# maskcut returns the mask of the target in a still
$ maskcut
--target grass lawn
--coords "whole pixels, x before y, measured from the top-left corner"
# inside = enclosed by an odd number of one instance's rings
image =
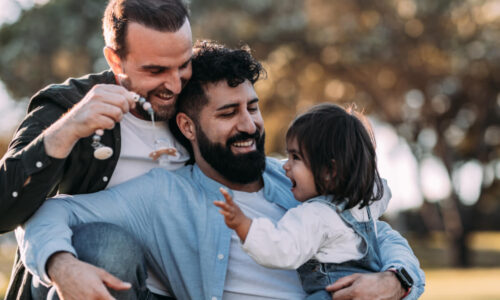
[[[426,289],[423,295],[420,299],[425,300],[477,300],[487,300],[500,299],[500,268],[485,269],[475,268],[473,269],[437,269],[425,270],[426,276]]]

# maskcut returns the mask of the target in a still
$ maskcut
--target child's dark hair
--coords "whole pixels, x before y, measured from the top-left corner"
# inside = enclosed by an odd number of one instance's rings
[[[296,139],[299,148],[298,150],[313,174],[316,187],[319,194],[326,195],[333,195],[334,202],[348,199],[346,209],[359,205],[361,209],[372,201],[381,200],[383,193],[383,185],[377,169],[375,149],[373,135],[370,128],[363,125],[368,124],[364,116],[354,111],[352,107],[347,110],[337,105],[324,103],[313,107],[305,113],[299,116],[293,121],[288,130],[286,136],[288,142]]]

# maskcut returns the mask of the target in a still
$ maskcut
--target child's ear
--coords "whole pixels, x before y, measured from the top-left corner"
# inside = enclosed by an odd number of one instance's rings
[[[176,119],[177,124],[179,128],[182,133],[188,140],[192,141],[195,139],[196,135],[196,128],[191,118],[184,113],[181,112],[177,114]]]
[[[325,168],[324,171],[324,179],[326,182],[330,182],[331,181],[335,178],[337,173],[335,160],[333,158],[332,161],[331,165]]]
[[[331,165],[325,168],[324,171],[324,175],[323,177],[325,181],[325,186],[329,191],[333,191],[334,187],[334,178],[335,178],[337,174],[337,170],[335,161],[333,158],[332,161]]]
[[[331,166],[331,170],[330,171],[332,179],[336,177],[337,175],[337,171],[336,162],[333,158],[331,161],[332,162]]]

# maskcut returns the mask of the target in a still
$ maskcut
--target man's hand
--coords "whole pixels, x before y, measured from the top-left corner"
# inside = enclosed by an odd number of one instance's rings
[[[225,222],[228,227],[236,231],[242,242],[246,240],[247,235],[251,225],[252,220],[246,216],[241,210],[237,204],[232,200],[232,198],[226,190],[220,187],[220,191],[223,195],[227,202],[221,201],[214,201],[214,205],[222,209],[219,212],[224,216]]]
[[[326,287],[326,291],[333,292],[332,297],[333,300],[370,300],[383,299],[398,300],[402,298],[405,292],[400,283],[392,272],[388,271],[385,272],[361,274],[357,273],[342,278],[338,280],[332,285]]]
[[[108,84],[100,84],[94,86],[85,96],[82,100],[75,105],[72,109],[61,118],[49,127],[44,133],[44,144],[46,152],[49,156],[56,158],[65,158],[71,151],[75,143],[81,138],[87,137],[94,133],[97,129],[112,129],[117,121],[118,123],[130,109],[135,107],[134,95],[135,94],[118,85]]]
[[[81,261],[76,258],[71,254],[66,252],[60,252],[51,256],[47,263],[47,271],[55,286],[60,299],[69,300],[92,299],[101,299],[109,300],[114,299],[106,287],[116,290],[125,290],[130,289],[131,284],[122,281],[102,269]]]

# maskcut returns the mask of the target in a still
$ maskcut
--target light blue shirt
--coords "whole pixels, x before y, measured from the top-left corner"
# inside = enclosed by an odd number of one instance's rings
[[[207,177],[196,164],[172,172],[161,169],[154,169],[142,176],[98,193],[72,196],[63,195],[46,201],[31,219],[15,231],[20,245],[21,258],[29,270],[47,284],[51,282],[44,269],[49,257],[56,252],[66,251],[77,255],[71,244],[71,231],[70,227],[82,223],[104,221],[116,224],[125,228],[139,239],[147,250],[146,259],[161,281],[166,283],[178,299],[221,299],[223,294],[232,232],[225,224],[223,219],[213,201],[223,199],[219,191],[221,184]],[[417,260],[405,239],[383,222],[377,224],[383,269],[404,266],[415,280],[415,286],[407,299],[415,299],[423,292],[425,278]],[[300,204],[292,197],[290,180],[285,176],[281,162],[268,157],[263,175],[265,199],[283,208],[283,212]]]

